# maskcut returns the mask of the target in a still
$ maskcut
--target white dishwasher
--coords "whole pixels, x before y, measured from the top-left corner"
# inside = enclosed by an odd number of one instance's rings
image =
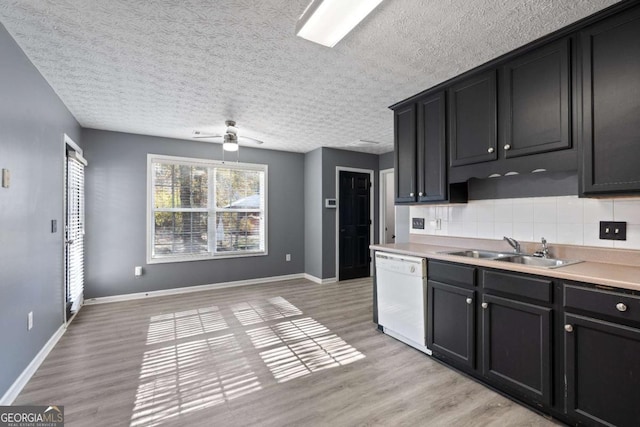
[[[427,354],[432,354],[426,346],[426,309],[427,305],[426,278],[426,260],[422,258],[382,252],[376,252],[375,260],[376,264],[376,275],[378,322],[385,333]]]

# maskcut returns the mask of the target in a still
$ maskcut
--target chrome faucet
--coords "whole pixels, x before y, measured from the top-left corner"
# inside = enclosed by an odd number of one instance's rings
[[[515,239],[504,236],[503,239],[513,248],[515,253],[521,253],[521,248],[520,243],[516,240]]]
[[[533,255],[537,257],[546,258],[548,258],[550,254],[546,239],[543,236],[541,240],[542,246],[542,250],[540,251],[536,251]]]

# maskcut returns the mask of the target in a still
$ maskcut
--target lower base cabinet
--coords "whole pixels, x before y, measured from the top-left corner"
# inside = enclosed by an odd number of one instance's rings
[[[428,284],[428,296],[427,347],[459,365],[473,369],[475,368],[475,331],[476,327],[475,316],[475,291],[430,280]]]
[[[565,313],[566,374],[567,386],[567,414],[572,418],[581,421],[584,425],[630,427],[640,426],[640,329],[583,316]]]
[[[427,344],[436,358],[517,399],[573,426],[593,426],[640,427],[640,291],[607,289],[584,283],[565,282],[544,277],[493,269],[479,269],[463,264],[429,260]]]
[[[483,375],[491,381],[504,386],[536,402],[552,405],[552,353],[551,349],[552,339],[551,319],[552,309],[515,300],[491,295],[484,295],[482,306],[482,342],[483,348],[482,367]]]

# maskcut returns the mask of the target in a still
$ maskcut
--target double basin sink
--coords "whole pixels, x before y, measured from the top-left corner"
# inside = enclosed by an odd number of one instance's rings
[[[492,260],[511,263],[544,268],[556,268],[578,263],[582,262],[578,260],[569,260],[539,257],[530,255],[510,253],[476,250],[463,250],[461,251],[453,251],[441,252],[444,254],[480,259]]]

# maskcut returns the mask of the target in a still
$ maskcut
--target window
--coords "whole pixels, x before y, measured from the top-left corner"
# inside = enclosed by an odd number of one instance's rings
[[[215,161],[155,155],[148,155],[149,210],[148,262],[152,263],[197,260],[223,257],[267,255],[266,222],[267,165],[263,165],[219,162]]]

